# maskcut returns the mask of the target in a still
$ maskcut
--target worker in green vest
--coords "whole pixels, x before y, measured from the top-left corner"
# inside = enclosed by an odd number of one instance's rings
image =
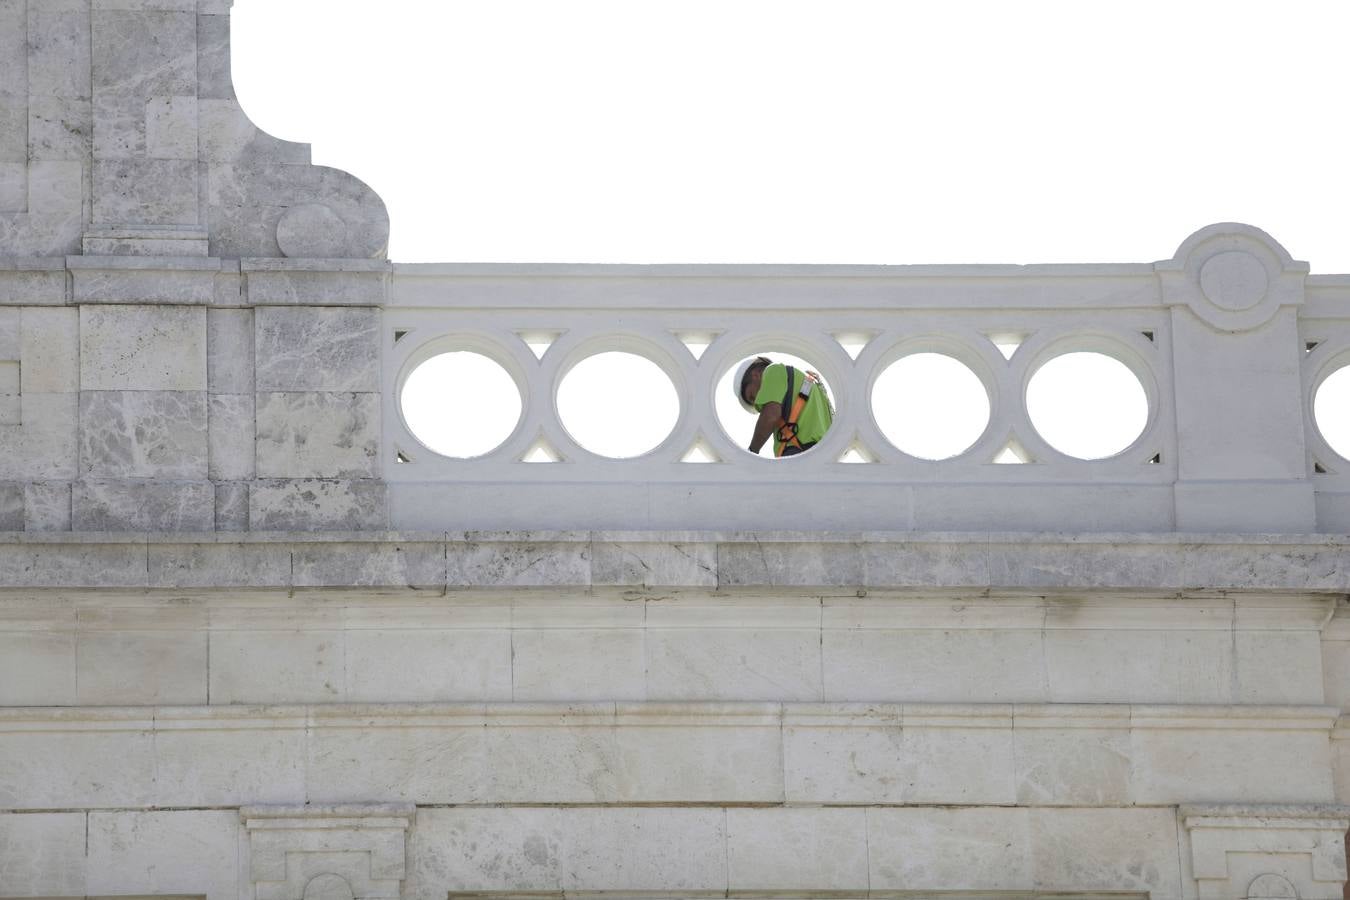
[[[747,411],[758,416],[749,449],[753,453],[758,453],[770,436],[774,439],[775,456],[780,457],[803,453],[822,439],[832,423],[833,410],[820,376],[816,373],[773,362],[767,357],[759,356],[744,361],[734,373],[733,384],[738,400]]]

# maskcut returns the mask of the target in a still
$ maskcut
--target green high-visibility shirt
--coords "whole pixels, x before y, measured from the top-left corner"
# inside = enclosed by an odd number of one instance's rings
[[[832,412],[823,384],[817,384],[813,388],[801,415],[798,420],[798,440],[804,445],[814,443],[824,437],[832,422]],[[753,406],[761,412],[766,403],[781,402],[787,389],[787,365],[774,362],[765,368],[761,377],[760,389],[754,400]],[[802,369],[794,369],[793,400],[799,392],[806,375]],[[774,449],[777,454],[781,442],[777,430],[774,434]],[[782,416],[786,420],[791,410],[791,398],[788,407],[782,410]]]

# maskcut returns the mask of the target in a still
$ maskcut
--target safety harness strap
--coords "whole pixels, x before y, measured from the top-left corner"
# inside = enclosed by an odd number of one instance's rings
[[[807,448],[802,445],[797,437],[798,421],[804,409],[809,396],[812,381],[809,375],[805,375],[801,391],[793,392],[796,370],[791,366],[786,366],[787,385],[784,397],[780,405],[780,410],[784,417],[785,422],[779,431],[779,440],[776,450],[776,455],[782,457],[789,446],[795,448],[798,453]]]

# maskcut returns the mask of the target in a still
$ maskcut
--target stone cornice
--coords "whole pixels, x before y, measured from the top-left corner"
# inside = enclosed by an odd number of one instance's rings
[[[1220,592],[1341,594],[1350,592],[1350,538],[1339,535],[1086,534],[843,532],[286,532],[146,534],[140,533],[0,533],[0,582],[8,588],[283,588],[333,587],[422,589],[605,588],[787,589],[1010,591],[1136,591],[1158,598]]]

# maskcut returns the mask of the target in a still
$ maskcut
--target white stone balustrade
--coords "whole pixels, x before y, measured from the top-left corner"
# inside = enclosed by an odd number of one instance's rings
[[[308,146],[271,139],[248,122],[230,87],[228,0],[0,0],[0,898],[203,897],[207,900],[357,900],[368,897],[1130,897],[1160,900],[1335,898],[1343,891],[1350,766],[1350,461],[1328,443],[1313,410],[1322,382],[1350,364],[1350,276],[1311,275],[1267,234],[1243,224],[1206,227],[1161,263],[935,267],[390,265],[384,203],[351,175],[310,165]],[[822,444],[795,460],[757,459],[732,442],[714,413],[721,377],[746,354],[778,351],[805,358],[828,379],[838,416]],[[636,459],[604,459],[576,442],[555,409],[561,383],[585,357],[613,349],[644,355],[670,379],[681,408],[666,440]],[[1110,355],[1137,377],[1149,408],[1137,440],[1107,459],[1075,459],[1051,447],[1027,411],[1029,386],[1048,359],[1081,349]],[[495,359],[520,391],[523,411],[500,447],[457,460],[424,448],[404,422],[400,390],[419,362],[458,349]],[[968,451],[938,462],[904,454],[873,416],[873,389],[888,365],[912,352],[942,352],[969,368],[989,399],[990,422]],[[522,462],[541,446],[558,462]],[[716,461],[682,462],[694,446]]]
[[[806,511],[812,527],[831,529],[958,530],[988,528],[1093,531],[1336,531],[1350,525],[1350,467],[1323,441],[1310,410],[1320,379],[1350,361],[1350,281],[1312,277],[1266,234],[1244,225],[1215,225],[1193,234],[1170,261],[1141,265],[841,267],[709,266],[502,266],[420,265],[395,267],[381,330],[384,406],[382,475],[390,483],[391,519],[398,527],[507,528],[525,508],[540,527],[646,528],[771,527],[766,491],[790,491],[789,508]],[[555,400],[562,379],[582,358],[613,349],[645,356],[665,371],[681,400],[678,421],[663,444],[637,459],[607,459],[576,443],[559,417]],[[1130,447],[1104,460],[1074,459],[1042,440],[1026,411],[1027,384],[1042,363],[1073,350],[1103,353],[1127,365],[1148,399],[1148,422]],[[500,363],[519,388],[524,408],[515,429],[497,449],[469,460],[444,457],[423,446],[408,427],[397,400],[402,383],[417,366],[440,352],[477,352]],[[734,444],[716,417],[718,381],[746,355],[787,351],[815,364],[832,388],[836,423],[819,447],[782,461],[754,456]],[[872,412],[872,386],[890,363],[917,351],[950,355],[974,371],[990,396],[990,423],[971,448],[952,459],[929,461],[904,454],[883,435]],[[543,444],[561,459],[552,465],[521,462],[530,450]],[[993,459],[1011,443],[1029,460],[1025,465],[997,465]],[[680,462],[694,445],[711,450],[714,464]],[[541,334],[553,340],[539,359],[525,342]],[[1020,344],[1007,359],[994,342],[1011,334]],[[839,339],[867,342],[854,360]],[[839,462],[853,448],[870,464]],[[710,342],[698,357],[682,339]],[[447,390],[447,415],[454,415],[454,389]]]

